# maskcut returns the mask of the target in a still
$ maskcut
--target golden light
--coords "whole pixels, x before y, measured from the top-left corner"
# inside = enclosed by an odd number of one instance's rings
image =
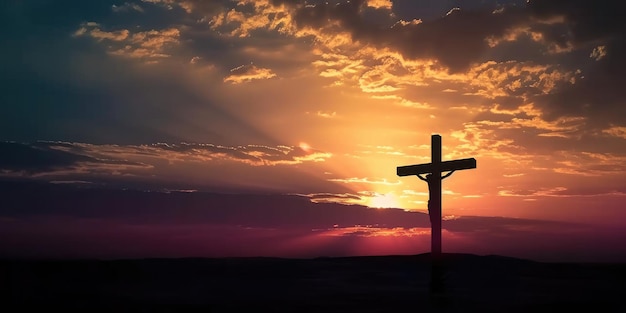
[[[370,198],[368,206],[376,208],[399,208],[400,206],[399,202],[395,195],[394,196],[392,192],[385,194],[378,194],[371,198]]]
[[[299,145],[300,148],[306,152],[309,152],[311,150],[311,146],[308,144],[304,142],[300,142]]]

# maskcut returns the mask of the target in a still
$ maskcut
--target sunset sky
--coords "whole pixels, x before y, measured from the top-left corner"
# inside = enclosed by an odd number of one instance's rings
[[[444,252],[499,254],[543,260],[626,261],[626,75],[626,22],[616,1],[366,0],[335,1],[241,0],[131,0],[127,1],[33,0],[0,3],[1,50],[0,177],[5,204],[0,204],[0,255],[24,257],[282,256],[309,257],[328,255],[411,254],[429,252],[430,232],[426,213],[427,185],[415,177],[397,177],[396,166],[430,162],[430,134],[442,135],[444,160],[476,157],[477,169],[459,171],[443,181]]]

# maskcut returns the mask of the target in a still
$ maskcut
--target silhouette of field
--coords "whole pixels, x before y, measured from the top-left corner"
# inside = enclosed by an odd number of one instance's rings
[[[319,312],[396,312],[409,310],[416,312],[510,312],[581,310],[611,312],[626,312],[626,264],[567,264],[543,263],[497,256],[481,256],[462,254],[445,254],[445,293],[431,294],[428,288],[430,276],[430,255],[424,254],[414,256],[386,256],[298,259],[263,258],[177,259],[147,259],[106,261],[86,260],[51,261],[0,261],[1,294],[3,306],[14,307],[16,312],[36,309],[95,312]]]

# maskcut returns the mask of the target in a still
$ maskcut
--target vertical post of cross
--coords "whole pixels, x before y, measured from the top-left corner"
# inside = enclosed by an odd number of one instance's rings
[[[442,151],[442,141],[440,135],[435,134],[431,136],[431,153],[432,175],[434,182],[432,185],[433,189],[430,193],[431,197],[430,202],[430,211],[432,224],[431,227],[432,234],[431,235],[431,249],[432,257],[436,259],[440,258],[442,253],[442,184],[441,173]]]
[[[450,176],[453,171],[476,168],[476,160],[473,158],[445,161],[442,162],[442,149],[441,136],[436,134],[431,136],[431,163],[427,164],[420,164],[397,167],[396,172],[398,176],[405,176],[416,175],[422,180],[428,182],[429,192],[429,199],[428,208],[431,224],[431,255],[432,259],[431,280],[431,292],[436,293],[441,293],[444,289],[443,279],[445,270],[443,266],[442,252],[442,172],[449,172],[443,178]],[[425,179],[420,174],[428,174]]]

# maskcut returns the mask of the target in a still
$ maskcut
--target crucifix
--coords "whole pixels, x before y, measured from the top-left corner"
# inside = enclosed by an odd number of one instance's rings
[[[458,170],[471,169],[476,168],[476,160],[473,158],[445,161],[441,160],[442,155],[441,136],[436,134],[431,136],[431,163],[422,164],[397,167],[397,176],[405,176],[416,175],[422,180],[428,182],[429,193],[428,210],[431,223],[431,254],[434,260],[440,259],[442,251],[441,245],[442,237],[442,213],[441,209],[442,187],[442,179],[450,176],[454,171]],[[443,176],[441,176],[442,172],[449,172]],[[428,174],[422,178],[421,174]]]

